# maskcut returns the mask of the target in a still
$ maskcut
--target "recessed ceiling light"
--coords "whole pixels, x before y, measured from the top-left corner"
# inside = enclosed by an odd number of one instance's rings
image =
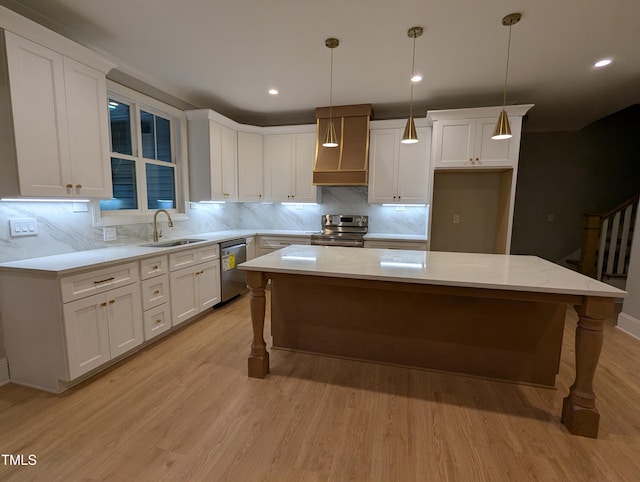
[[[606,66],[610,64],[611,64],[612,60],[610,59],[601,59],[594,64],[594,67],[598,68]]]
[[[278,95],[279,93],[280,92],[276,89],[269,89],[268,93],[271,95]]]
[[[422,76],[419,74],[415,74],[411,79],[412,82],[420,82],[422,80]]]

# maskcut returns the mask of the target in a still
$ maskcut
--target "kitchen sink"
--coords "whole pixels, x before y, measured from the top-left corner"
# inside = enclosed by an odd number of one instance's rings
[[[203,239],[179,239],[175,240],[148,244],[142,245],[146,247],[163,248],[173,247],[180,246],[200,242],[207,241]]]

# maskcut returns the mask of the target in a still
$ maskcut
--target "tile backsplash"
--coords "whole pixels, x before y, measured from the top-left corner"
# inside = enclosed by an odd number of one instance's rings
[[[369,232],[392,234],[410,234],[425,235],[427,227],[428,207],[407,207],[403,209],[367,204],[367,187],[322,187],[322,203],[317,205],[288,205],[259,203],[191,204],[189,220],[176,221],[173,228],[167,228],[165,217],[159,218],[166,237],[170,238],[229,229],[271,229],[315,231],[319,229],[321,215],[326,213],[359,214],[369,215]],[[92,205],[68,203],[24,202],[0,202],[0,262],[66,253],[110,246],[116,244],[150,241],[152,236],[152,224],[147,223],[117,226],[117,241],[107,242],[103,241],[103,228],[93,226]],[[34,236],[10,237],[9,220],[16,218],[36,218],[38,225],[38,234]]]

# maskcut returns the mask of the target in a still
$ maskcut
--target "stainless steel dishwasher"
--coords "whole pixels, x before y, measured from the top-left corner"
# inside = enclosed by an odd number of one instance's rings
[[[246,261],[246,239],[240,238],[220,243],[221,263],[221,302],[225,302],[238,295],[246,289],[246,274],[237,269],[237,265]]]

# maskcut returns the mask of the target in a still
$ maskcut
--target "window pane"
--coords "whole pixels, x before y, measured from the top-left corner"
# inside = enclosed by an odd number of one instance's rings
[[[129,106],[109,98],[108,104],[110,117],[111,137],[111,152],[114,152],[132,155],[131,121],[130,116],[130,110]]]
[[[156,159],[155,146],[154,117],[154,115],[141,110],[141,129],[142,143],[143,157],[149,159]]]
[[[111,165],[113,188],[113,198],[109,200],[100,200],[100,206],[102,210],[115,210],[138,209],[137,198],[137,191],[135,165],[135,161],[116,158],[111,158]]]
[[[146,168],[148,209],[159,209],[161,208],[168,209],[176,207],[175,196],[175,172],[173,166],[163,166],[147,163]]]
[[[156,151],[157,155],[156,159],[162,161],[171,162],[171,144],[170,125],[170,121],[156,115]]]
[[[143,158],[172,162],[171,153],[171,140],[170,121],[166,119],[141,110],[141,128],[143,152]]]

